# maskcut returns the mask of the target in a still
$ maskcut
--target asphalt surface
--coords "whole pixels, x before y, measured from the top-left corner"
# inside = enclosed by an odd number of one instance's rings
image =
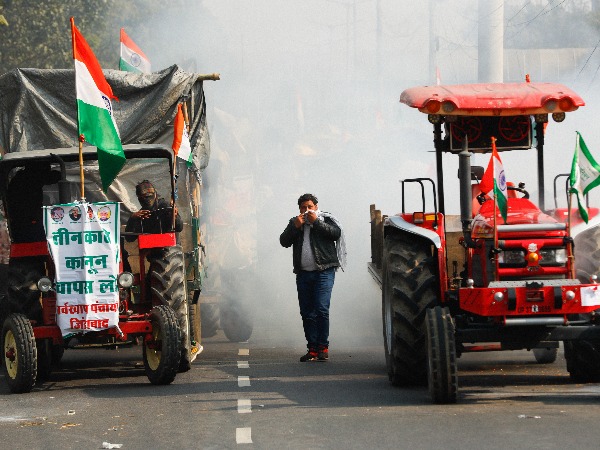
[[[255,338],[246,343],[231,343],[220,333],[204,342],[205,350],[194,363],[190,372],[179,374],[170,386],[151,386],[146,378],[141,361],[141,348],[66,350],[60,370],[53,373],[49,381],[38,383],[30,394],[10,394],[4,379],[0,377],[0,434],[4,448],[51,449],[95,449],[121,443],[123,449],[226,449],[239,447],[269,449],[362,449],[366,448],[459,449],[532,449],[597,448],[600,435],[597,424],[600,413],[600,386],[596,384],[580,385],[570,383],[561,350],[556,363],[539,366],[529,351],[464,355],[460,360],[459,397],[457,405],[431,405],[426,387],[397,388],[390,385],[387,378],[382,346],[370,341],[370,345],[332,348],[330,362],[299,363],[298,359],[305,349],[262,337],[258,329]]]

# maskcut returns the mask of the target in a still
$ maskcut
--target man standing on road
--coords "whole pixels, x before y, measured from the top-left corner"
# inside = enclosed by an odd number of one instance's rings
[[[300,362],[313,361],[328,361],[329,313],[331,295],[337,268],[345,266],[345,246],[342,228],[337,220],[331,214],[319,211],[317,198],[311,194],[303,194],[298,200],[300,215],[291,218],[287,226],[280,237],[280,244],[286,248],[293,246],[293,264],[296,281],[299,303],[305,336],[307,341],[308,352],[300,358]]]

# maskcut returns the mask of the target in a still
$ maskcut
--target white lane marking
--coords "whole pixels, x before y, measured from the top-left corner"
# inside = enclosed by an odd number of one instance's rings
[[[236,431],[236,440],[237,444],[249,444],[253,443],[251,437],[251,428],[247,427],[249,428],[237,428]]]
[[[252,412],[251,405],[251,400],[249,399],[238,399],[238,413],[250,413]]]
[[[243,387],[250,386],[250,377],[248,376],[238,376],[238,385],[239,387]]]
[[[239,369],[245,369],[249,368],[249,362],[247,361],[237,361],[237,365]]]
[[[239,349],[238,354],[240,356],[248,356],[249,354],[249,349]]]

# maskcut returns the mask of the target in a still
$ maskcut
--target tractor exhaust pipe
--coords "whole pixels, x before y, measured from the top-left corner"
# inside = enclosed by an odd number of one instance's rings
[[[460,193],[460,202],[461,220],[464,231],[470,224],[472,217],[471,181],[471,163],[470,161],[471,155],[468,149],[467,135],[463,140],[462,150],[459,154],[459,171]]]
[[[466,134],[463,140],[462,150],[459,154],[459,171],[460,195],[460,206],[462,230],[465,242],[469,248],[475,248],[475,243],[471,237],[470,227],[472,219],[472,201],[471,178],[471,161],[470,163],[471,154],[468,150],[468,138]]]

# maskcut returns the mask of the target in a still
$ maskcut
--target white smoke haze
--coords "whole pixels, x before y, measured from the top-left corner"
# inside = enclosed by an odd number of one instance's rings
[[[210,261],[220,261],[223,233],[232,241],[247,241],[236,265],[255,264],[258,281],[242,294],[251,294],[256,324],[252,340],[276,339],[283,344],[305,346],[295,290],[291,249],[283,249],[277,241],[289,218],[297,214],[297,198],[306,191],[317,195],[320,208],[337,216],[344,226],[348,245],[348,266],[345,272],[337,271],[331,310],[331,348],[357,345],[356,336],[377,345],[381,343],[380,290],[367,272],[366,264],[370,259],[369,205],[374,203],[386,214],[399,213],[401,205],[400,179],[421,176],[436,178],[432,128],[424,115],[398,102],[404,88],[436,82],[429,69],[429,39],[432,34],[438,37],[437,63],[442,83],[452,84],[477,82],[477,1],[337,0],[275,1],[205,0],[174,9],[167,16],[153,17],[157,29],[153,42],[139,42],[157,70],[182,61],[192,61],[198,73],[220,73],[221,81],[205,81],[212,154],[205,178],[205,213],[215,228],[221,222],[221,237],[206,235]],[[587,106],[567,116],[565,123],[549,123],[546,138],[547,207],[552,201],[552,180],[555,174],[569,172],[575,141],[575,129],[581,132],[591,150],[600,158],[600,130],[595,119],[600,108],[596,74],[599,59],[589,47],[567,67],[558,67],[552,56],[548,64],[515,51],[515,63],[504,69],[516,81],[523,80],[526,72],[534,74],[532,81],[562,82],[576,91],[587,101]],[[509,180],[525,182],[535,200],[537,183],[535,150],[501,153]],[[447,213],[458,214],[458,157],[444,154]],[[517,16],[508,18],[507,35],[527,41],[528,29]],[[553,1],[522,2],[546,12]],[[486,166],[490,156],[473,156],[472,164]],[[429,29],[431,4],[435,10],[433,34]],[[589,26],[581,23],[582,40]],[[544,20],[552,14],[547,12],[535,20]]]

